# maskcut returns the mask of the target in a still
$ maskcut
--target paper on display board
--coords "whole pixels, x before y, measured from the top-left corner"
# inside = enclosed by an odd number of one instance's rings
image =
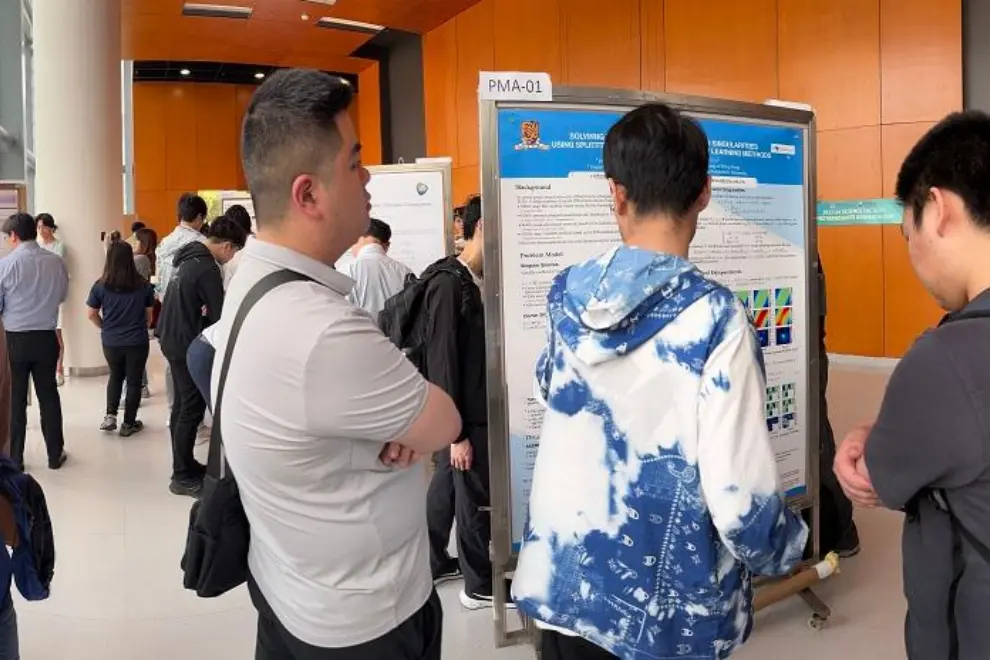
[[[226,213],[232,206],[237,205],[243,206],[250,216],[252,225],[252,231],[257,232],[257,226],[255,212],[252,199],[249,193],[228,193],[223,194],[221,198],[221,212]]]
[[[602,163],[603,138],[622,110],[543,108],[538,109],[500,108],[497,113],[500,222],[502,329],[508,429],[512,546],[517,547],[523,531],[543,414],[542,405],[534,395],[534,366],[546,340],[546,295],[554,276],[566,266],[600,255],[619,240]],[[804,135],[801,129],[749,124],[736,120],[699,119],[710,140],[713,200],[701,219],[689,258],[708,276],[731,288],[753,313],[765,355],[768,382],[766,415],[783,487],[793,496],[806,493],[808,386],[806,221],[804,181],[805,154]]]
[[[448,221],[444,187],[444,171],[440,169],[434,170],[410,169],[405,171],[395,170],[371,171],[371,176],[367,189],[371,196],[371,216],[390,224],[392,235],[389,256],[404,264],[418,275],[428,266],[447,255],[446,225]],[[349,250],[336,264],[337,271],[347,272],[347,267],[354,257]]]

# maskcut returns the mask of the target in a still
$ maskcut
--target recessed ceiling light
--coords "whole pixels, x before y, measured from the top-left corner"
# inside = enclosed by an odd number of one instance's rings
[[[183,76],[189,76],[191,72],[190,71],[189,69],[181,69],[179,73]]]
[[[370,34],[376,34],[383,31],[385,27],[381,25],[367,23],[337,18],[325,17],[318,20],[316,24],[318,27]]]
[[[309,15],[305,13],[304,12],[301,16],[301,20],[306,21],[310,20],[309,19]]]
[[[265,73],[261,72],[256,72],[254,75],[255,78],[260,80],[261,79],[265,78]]]
[[[324,5],[333,6],[336,2],[336,0],[303,0],[315,4],[320,4]]]

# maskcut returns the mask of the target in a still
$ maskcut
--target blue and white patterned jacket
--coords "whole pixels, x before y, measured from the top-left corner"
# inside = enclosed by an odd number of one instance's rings
[[[765,419],[765,378],[762,355],[746,310],[731,291],[703,276],[693,265],[679,258],[623,246],[559,273],[548,297],[548,344],[537,366],[537,392],[546,406],[524,537],[513,587],[514,600],[525,614],[548,626],[579,635],[623,659],[722,659],[747,638],[752,624],[751,574],[780,575],[790,571],[802,557],[807,537],[807,526],[784,505]]]

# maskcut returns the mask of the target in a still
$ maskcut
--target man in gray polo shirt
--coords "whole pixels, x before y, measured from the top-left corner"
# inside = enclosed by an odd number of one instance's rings
[[[906,628],[906,653],[911,660],[983,660],[990,656],[990,504],[990,420],[987,403],[990,392],[990,116],[975,111],[949,116],[922,138],[903,163],[895,191],[904,208],[903,229],[913,267],[927,289],[949,313],[937,328],[923,335],[902,359],[891,377],[877,421],[854,430],[844,441],[835,460],[835,471],[846,493],[860,506],[882,505],[907,512],[903,535],[904,587],[909,607]]]
[[[338,258],[365,232],[369,222],[368,172],[361,163],[355,129],[347,111],[354,93],[344,80],[315,71],[285,70],[270,77],[255,93],[244,119],[241,149],[245,174],[254,200],[258,233],[241,254],[214,337],[217,355],[224,355],[232,322],[247,292],[267,274],[287,268],[310,278],[280,286],[261,299],[243,323],[230,363],[221,416],[225,448],[251,527],[249,591],[258,612],[257,660],[440,660],[442,612],[430,572],[425,510],[427,481],[422,464],[409,460],[450,445],[462,427],[454,404],[444,392],[426,382],[404,355],[379,332],[369,314],[346,301],[353,281],[333,269]],[[216,402],[220,368],[213,371],[212,398]]]

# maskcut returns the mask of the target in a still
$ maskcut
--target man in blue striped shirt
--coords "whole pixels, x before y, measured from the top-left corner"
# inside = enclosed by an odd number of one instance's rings
[[[41,424],[51,469],[59,469],[65,462],[62,413],[56,374],[59,355],[59,346],[56,334],[59,307],[67,297],[68,275],[64,259],[37,244],[37,230],[34,218],[24,212],[8,217],[0,230],[14,250],[0,262],[0,313],[6,332],[12,384],[10,433],[11,439],[11,459],[23,469],[27,418],[27,402],[29,377],[34,383],[41,415]]]

